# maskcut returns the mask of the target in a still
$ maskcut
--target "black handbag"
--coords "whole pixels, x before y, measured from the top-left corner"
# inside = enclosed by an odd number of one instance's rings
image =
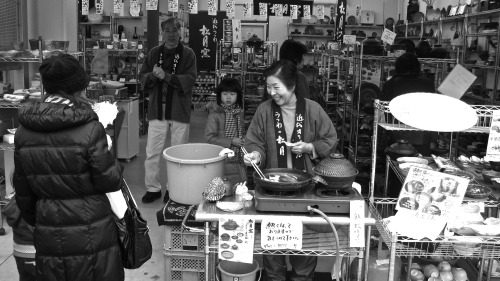
[[[129,189],[127,184],[124,179],[121,190],[127,203],[127,211],[122,219],[116,219],[116,223],[118,227],[120,242],[121,254],[123,267],[127,269],[134,269],[138,268],[151,258],[152,254],[152,245],[149,234],[149,229],[147,225],[147,221],[143,219],[138,209],[135,201]]]

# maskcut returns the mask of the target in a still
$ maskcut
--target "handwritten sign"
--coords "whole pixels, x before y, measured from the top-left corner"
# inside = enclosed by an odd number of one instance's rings
[[[114,13],[116,14],[120,14],[120,12],[122,8],[123,4],[122,0],[114,0],[114,7],[113,5],[114,9]]]
[[[346,44],[355,44],[356,42],[356,35],[344,35],[343,38],[343,43]]]
[[[217,14],[217,2],[214,0],[208,0],[207,5],[208,3],[208,15],[212,16],[216,16]]]
[[[500,110],[494,110],[493,113],[492,121],[491,123],[489,136],[485,160],[490,161],[500,161]]]
[[[303,227],[302,222],[297,220],[293,220],[287,217],[286,218],[280,217],[275,217],[275,218],[263,220],[261,224],[261,247],[264,249],[289,249],[298,250],[302,249],[302,233]]]
[[[227,0],[226,3],[226,16],[230,19],[234,18],[235,14],[235,1],[233,0]]]
[[[171,12],[178,12],[178,0],[169,0],[168,3],[168,11]]]
[[[317,12],[316,14],[318,19],[323,20],[324,18],[325,13],[324,10],[324,5],[317,5],[316,8]]]
[[[364,226],[365,228],[364,219],[364,208],[365,206],[364,201],[350,201],[350,225],[349,229],[350,235],[350,247],[365,247],[365,243]]]
[[[243,10],[244,18],[252,18],[253,14],[252,16],[252,3],[250,2],[245,2],[243,5]]]
[[[82,3],[82,15],[88,15],[89,13],[89,0],[83,0]]]
[[[146,10],[157,10],[158,8],[158,0],[146,0]]]
[[[385,27],[381,38],[384,43],[391,45],[393,44],[396,36],[396,33],[386,28]]]
[[[462,96],[472,84],[476,79],[477,77],[465,68],[458,63],[453,69],[446,77],[437,90],[439,92],[442,94],[459,99],[462,97]]]

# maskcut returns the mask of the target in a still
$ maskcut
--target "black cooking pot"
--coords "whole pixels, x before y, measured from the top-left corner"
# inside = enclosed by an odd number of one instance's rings
[[[367,37],[366,39],[362,41],[363,47],[363,54],[366,55],[370,55],[379,56],[383,55],[384,51],[384,47],[382,43],[374,37]]]
[[[395,143],[386,148],[386,153],[389,155],[391,159],[395,160],[400,157],[406,157],[417,156],[418,152],[413,145],[410,144],[407,140],[401,139]]]
[[[297,181],[281,181],[277,182],[263,179],[261,179],[258,173],[254,171],[253,178],[254,182],[262,188],[266,190],[275,191],[294,191],[306,187],[311,183],[312,179],[312,175],[306,172],[299,170],[284,168],[273,168],[271,169],[266,169],[262,170],[262,171],[266,178],[277,175],[285,179],[290,178],[295,178]]]
[[[421,58],[430,58],[431,56],[431,52],[432,48],[429,42],[426,40],[422,38],[417,44],[415,48],[415,52],[418,57]]]

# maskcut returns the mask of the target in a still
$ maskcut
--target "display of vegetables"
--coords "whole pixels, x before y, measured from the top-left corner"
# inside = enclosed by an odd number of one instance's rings
[[[449,262],[445,261],[441,261],[437,266],[433,264],[421,265],[417,263],[412,263],[411,267],[410,276],[410,281],[468,281],[466,271],[461,268],[455,268],[451,266]]]

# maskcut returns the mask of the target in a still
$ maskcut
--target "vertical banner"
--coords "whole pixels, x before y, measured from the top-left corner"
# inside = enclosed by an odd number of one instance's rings
[[[226,14],[227,18],[232,19],[235,17],[235,1],[233,0],[227,0],[226,3]]]
[[[170,12],[174,12],[174,13],[178,12],[179,4],[178,5],[178,0],[169,0],[168,3],[168,11]]]
[[[88,15],[89,13],[89,0],[82,0],[82,15]]]
[[[96,15],[97,14],[101,14],[102,16],[103,12],[103,0],[95,0]]]
[[[272,4],[270,8],[271,14],[271,15],[273,14],[278,18],[283,18],[283,5],[281,4]]]
[[[189,14],[198,14],[198,0],[189,0],[188,5],[188,10]]]
[[[252,5],[251,7],[252,3],[250,2],[245,2],[243,5],[243,12],[244,18],[252,18]]]
[[[317,19],[322,20],[324,19],[325,12],[324,11],[324,5],[317,5],[316,8],[316,13]]]
[[[209,70],[215,70],[216,60],[216,45],[218,41],[222,39],[223,33],[223,26],[222,22],[226,15],[225,12],[218,12],[216,16],[210,16],[207,11],[198,11],[198,14],[189,14],[190,31],[189,34],[189,44],[195,53],[198,67],[198,69]]]
[[[311,19],[311,6],[306,5],[304,6],[303,7],[303,18],[306,19]]]
[[[232,20],[233,36],[233,43],[235,43],[235,44],[241,41],[242,41],[241,32],[241,20],[235,19]]]
[[[215,16],[217,15],[217,4],[216,0],[208,0],[208,15]]]
[[[259,15],[261,19],[266,19],[267,21],[268,4],[269,3],[259,3]]]
[[[290,5],[290,13],[291,19],[295,20],[298,19],[298,5]]]
[[[116,14],[120,14],[121,9],[123,4],[122,0],[114,0],[113,3],[114,3],[113,8],[113,12]]]
[[[158,8],[158,0],[146,0],[146,10],[157,10]]]
[[[343,36],[345,33],[346,10],[346,5],[347,0],[338,0],[337,9],[337,13],[335,25],[336,30],[335,35],[335,40],[338,41],[342,40]]]

